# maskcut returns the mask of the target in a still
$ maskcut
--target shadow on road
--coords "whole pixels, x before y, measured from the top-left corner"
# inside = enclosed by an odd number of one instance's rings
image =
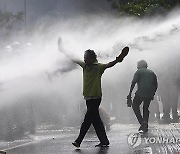
[[[97,148],[97,151],[93,154],[108,154],[109,147],[104,147],[100,148]],[[90,150],[80,149],[76,149],[75,148],[74,153],[81,154],[88,154],[88,151]]]

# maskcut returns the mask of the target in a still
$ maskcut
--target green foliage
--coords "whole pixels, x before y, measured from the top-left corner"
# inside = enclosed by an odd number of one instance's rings
[[[129,15],[142,16],[148,14],[152,14],[154,12],[158,12],[158,10],[162,10],[161,11],[160,13],[164,12],[169,10],[176,6],[178,4],[180,4],[179,0],[106,0],[109,1],[111,4],[112,8],[118,10],[120,14],[121,15],[125,15],[123,14]]]

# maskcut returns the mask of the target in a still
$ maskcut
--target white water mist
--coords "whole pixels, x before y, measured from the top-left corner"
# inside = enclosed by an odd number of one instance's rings
[[[180,12],[175,10],[166,17],[156,17],[149,19],[125,18],[118,18],[106,16],[82,16],[64,21],[57,21],[57,24],[48,26],[50,27],[45,31],[42,26],[38,25],[28,38],[28,40],[33,44],[31,51],[27,51],[22,46],[20,55],[13,54],[9,57],[5,56],[0,59],[0,80],[1,84],[0,105],[16,105],[17,101],[24,97],[22,103],[27,103],[31,97],[33,102],[44,104],[50,108],[45,115],[52,114],[52,116],[62,116],[61,112],[66,115],[69,119],[73,119],[82,113],[77,113],[83,101],[82,92],[82,71],[80,67],[76,67],[76,69],[71,69],[72,66],[69,62],[66,56],[59,52],[57,48],[57,40],[60,35],[62,37],[64,50],[70,55],[83,60],[83,54],[86,49],[93,49],[99,55],[98,60],[105,63],[114,59],[121,51],[124,46],[128,45],[131,48],[129,54],[122,63],[118,64],[113,68],[106,70],[102,79],[103,85],[103,99],[102,106],[110,113],[110,104],[117,104],[114,106],[120,106],[116,114],[123,114],[128,110],[126,107],[126,97],[134,71],[136,71],[136,61],[143,59],[147,60],[149,67],[158,73],[168,73],[167,69],[174,69],[172,76],[180,77],[179,64],[178,58],[180,55],[179,51],[180,45],[178,42],[180,39]],[[36,116],[40,107],[36,104],[34,107],[36,108]],[[59,68],[59,73],[52,75],[53,72]],[[28,36],[22,36],[21,41]]]

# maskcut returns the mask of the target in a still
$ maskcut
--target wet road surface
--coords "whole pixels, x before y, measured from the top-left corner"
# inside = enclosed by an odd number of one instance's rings
[[[99,142],[95,134],[91,133],[88,133],[82,143],[79,149],[75,148],[71,143],[75,140],[78,134],[79,130],[74,128],[63,130],[49,130],[38,132],[35,135],[31,136],[27,139],[11,142],[0,142],[0,150],[3,150],[7,152],[7,154],[176,154],[180,153],[180,124],[161,125],[153,123],[150,126],[149,132],[145,134],[141,134],[137,133],[139,125],[133,124],[114,124],[111,129],[107,134],[110,141],[110,146],[107,148],[103,148],[95,147]]]

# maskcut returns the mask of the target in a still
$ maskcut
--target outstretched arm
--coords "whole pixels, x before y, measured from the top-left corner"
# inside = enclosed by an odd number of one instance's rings
[[[106,64],[106,68],[108,68],[112,67],[116,64],[120,62],[122,62],[123,58],[122,60],[116,60],[118,59],[115,60],[110,62]]]
[[[59,52],[63,53],[65,56],[73,62],[77,64],[79,64],[79,60],[78,60],[74,58],[71,57],[73,56],[71,56],[65,52],[65,51],[62,47],[62,42],[63,44],[62,39],[60,36],[58,39],[57,45],[58,43],[58,48]]]

